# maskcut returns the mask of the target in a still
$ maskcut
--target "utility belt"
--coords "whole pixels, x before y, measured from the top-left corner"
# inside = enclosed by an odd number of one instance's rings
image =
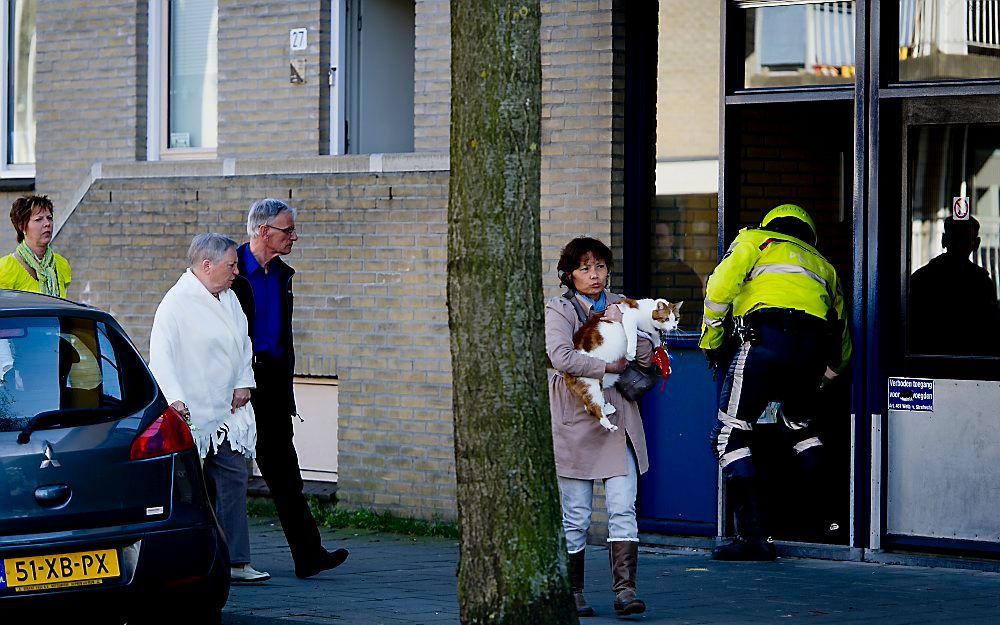
[[[742,317],[736,319],[736,332],[742,342],[747,341],[753,343],[760,338],[756,331],[765,326],[790,334],[810,334],[816,336],[825,337],[829,335],[831,330],[829,323],[825,320],[800,310],[779,308],[764,308],[752,312]]]

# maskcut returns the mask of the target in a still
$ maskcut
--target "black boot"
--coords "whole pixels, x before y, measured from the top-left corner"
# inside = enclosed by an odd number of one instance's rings
[[[571,588],[578,617],[589,617],[594,615],[594,610],[587,602],[583,593],[585,576],[585,550],[568,555],[568,561],[569,575]]]
[[[646,608],[645,603],[636,596],[636,578],[638,543],[633,541],[610,541],[609,553],[614,584],[613,589],[616,594],[613,606],[616,615],[623,616],[643,613]]]
[[[733,561],[773,561],[776,556],[775,549],[763,527],[760,499],[755,487],[754,478],[730,477],[727,484],[732,495],[731,500],[736,507],[735,513],[737,534],[732,542],[713,548],[712,558],[716,560]]]

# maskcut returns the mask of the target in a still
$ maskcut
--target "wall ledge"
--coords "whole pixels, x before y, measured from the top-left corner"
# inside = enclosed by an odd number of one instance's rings
[[[115,161],[94,163],[88,176],[73,195],[58,220],[54,230],[54,237],[58,234],[94,183],[102,179],[139,179],[143,178],[200,177],[331,174],[350,173],[392,173],[449,171],[449,155],[444,152],[415,152],[360,155],[342,155],[288,158],[246,159],[219,158],[207,160]]]

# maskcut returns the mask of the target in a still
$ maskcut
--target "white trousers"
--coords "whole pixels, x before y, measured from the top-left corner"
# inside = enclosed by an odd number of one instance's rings
[[[609,542],[620,541],[638,541],[638,533],[636,517],[637,469],[634,453],[631,448],[627,448],[628,460],[628,474],[604,479],[608,520]],[[584,550],[593,510],[593,492],[594,480],[587,480],[559,477],[558,482],[561,500],[562,519],[568,552],[572,554]]]

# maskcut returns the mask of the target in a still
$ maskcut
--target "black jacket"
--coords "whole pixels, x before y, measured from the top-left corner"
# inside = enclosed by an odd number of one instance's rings
[[[279,256],[269,261],[268,272],[276,272],[285,284],[284,311],[284,321],[279,338],[279,345],[283,348],[285,356],[268,368],[269,375],[263,381],[259,376],[264,370],[257,356],[254,357],[254,367],[258,392],[266,389],[268,393],[287,394],[287,398],[290,414],[297,414],[293,390],[293,380],[295,360],[292,333],[292,322],[293,302],[292,279],[296,271],[282,261]],[[238,299],[247,318],[249,333],[252,343],[255,339],[254,334],[255,307],[254,296],[251,284],[248,278],[244,255],[250,244],[245,242],[237,251],[239,275],[235,278],[231,288]],[[275,364],[282,379],[275,379]],[[268,403],[279,398],[268,398]]]

